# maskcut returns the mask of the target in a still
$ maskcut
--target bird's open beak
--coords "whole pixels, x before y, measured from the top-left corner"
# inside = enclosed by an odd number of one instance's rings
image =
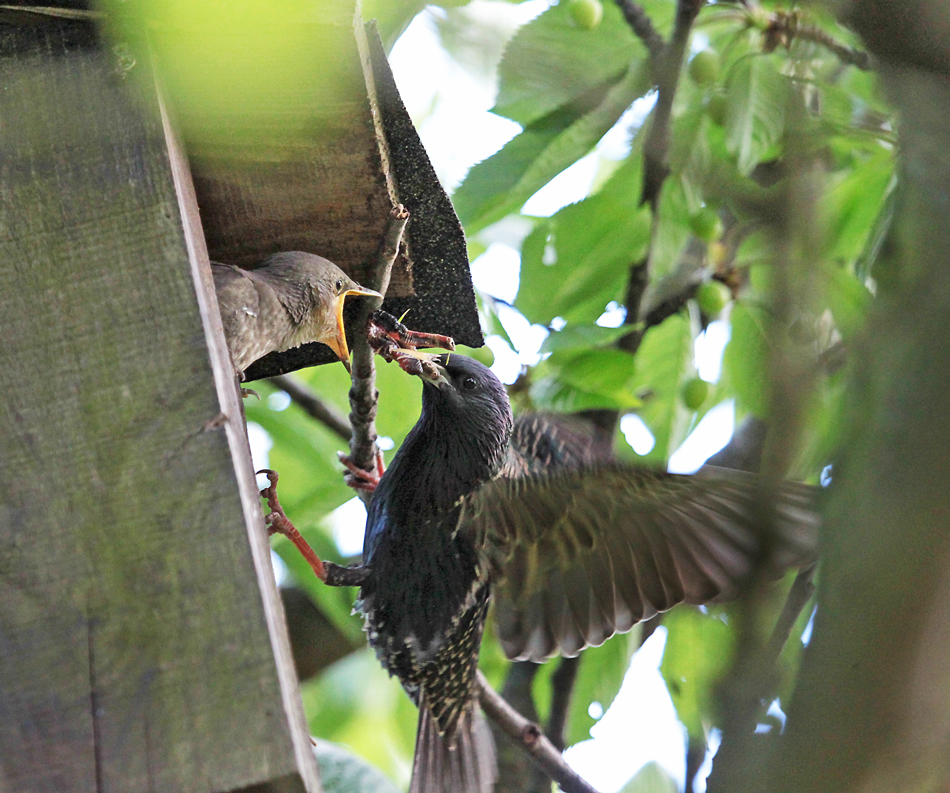
[[[375,291],[358,286],[343,293],[336,300],[335,310],[336,324],[336,335],[326,342],[339,358],[348,372],[351,372],[350,361],[350,354],[347,344],[343,316],[343,309],[346,297],[350,295],[358,295],[382,298],[381,294]]]

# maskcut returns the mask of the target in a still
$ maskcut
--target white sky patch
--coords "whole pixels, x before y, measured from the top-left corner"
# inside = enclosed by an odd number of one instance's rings
[[[328,527],[341,554],[348,556],[361,554],[367,513],[362,501],[358,497],[354,497],[329,514],[323,521],[324,525]]]
[[[247,430],[253,465],[255,471],[269,467],[269,452],[273,445],[273,441],[271,437],[263,427],[255,422],[247,422]],[[272,567],[277,585],[281,586],[287,582],[289,575],[287,567],[277,554],[271,551]],[[261,490],[270,484],[265,475],[261,474],[257,478],[257,485]]]
[[[620,428],[627,442],[636,453],[642,456],[648,454],[655,447],[655,438],[649,429],[639,416],[631,413],[624,416],[620,422]]]
[[[638,131],[653,108],[656,101],[656,92],[652,91],[642,97],[634,101],[630,108],[624,112],[618,121],[604,136],[596,147],[598,154],[607,159],[619,161],[625,159],[630,152],[632,136]]]
[[[541,359],[540,347],[549,334],[548,329],[542,325],[532,324],[516,309],[504,304],[497,304],[496,309],[498,318],[516,349],[521,364],[528,366],[535,366]]]
[[[801,639],[803,646],[808,646],[811,639],[814,626],[814,622],[817,611],[817,606],[812,611],[811,615],[802,634]]]
[[[282,586],[287,583],[290,575],[287,567],[283,560],[271,549],[271,555],[272,567],[274,574],[276,583],[278,587]]]
[[[269,468],[269,452],[273,445],[273,441],[271,437],[263,427],[255,422],[247,422],[247,430],[254,471]],[[260,488],[268,487],[269,483],[264,475],[260,475],[257,480]]]
[[[528,199],[521,209],[522,214],[540,217],[549,217],[565,206],[583,199],[589,194],[598,170],[599,158],[596,152],[592,152],[561,172]]]
[[[607,306],[603,314],[597,319],[595,324],[602,327],[615,328],[620,327],[623,323],[626,317],[626,309],[615,301],[611,301]]]
[[[521,125],[487,111],[494,105],[497,90],[497,78],[487,81],[473,77],[441,48],[434,15],[443,11],[433,7],[418,15],[396,43],[389,58],[400,94],[442,183],[451,191],[461,182],[470,167],[490,156],[521,131]],[[549,0],[532,0],[518,4],[475,0],[467,6],[469,13],[486,16],[501,22],[500,30],[511,32],[544,11],[550,4]]]
[[[268,408],[276,412],[280,412],[288,408],[291,402],[290,396],[284,391],[276,391],[267,397],[267,402]]]
[[[721,740],[721,732],[718,728],[710,730],[707,742],[707,751],[704,760],[697,772],[694,782],[694,789],[695,793],[705,793],[707,786],[707,779],[712,769],[713,760],[718,750]]]
[[[735,417],[734,401],[730,400],[720,404],[709,410],[693,431],[670,458],[668,466],[669,471],[675,473],[693,473],[700,468],[708,457],[720,450],[728,443],[734,431]]]
[[[685,729],[677,720],[675,709],[659,671],[666,638],[666,629],[660,626],[634,656],[617,697],[601,719],[591,729],[592,739],[575,745],[565,752],[566,761],[595,788],[603,793],[616,793],[644,764],[656,760],[682,787],[685,774]]]
[[[473,284],[477,290],[509,303],[514,303],[520,283],[520,252],[507,244],[499,242],[493,242],[488,246],[487,250],[472,262],[471,269]]]
[[[718,381],[721,375],[723,354],[731,335],[730,325],[722,321],[714,321],[708,325],[705,331],[696,337],[694,345],[694,363],[701,378],[707,382],[714,383]]]
[[[501,336],[491,335],[486,338],[486,345],[494,353],[494,361],[491,367],[492,372],[504,383],[510,385],[516,381],[521,372],[521,363],[518,355]]]

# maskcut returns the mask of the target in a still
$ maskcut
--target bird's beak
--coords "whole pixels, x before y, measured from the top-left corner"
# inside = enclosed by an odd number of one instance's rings
[[[335,310],[336,324],[336,335],[325,342],[335,352],[348,372],[351,372],[350,359],[350,354],[347,344],[343,316],[343,309],[346,297],[350,295],[358,295],[382,298],[380,293],[359,286],[345,292],[336,298]]]

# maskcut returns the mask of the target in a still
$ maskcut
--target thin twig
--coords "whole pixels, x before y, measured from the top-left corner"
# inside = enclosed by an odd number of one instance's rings
[[[345,441],[349,441],[352,434],[352,429],[349,419],[335,407],[325,402],[312,390],[291,375],[279,375],[269,379],[274,386],[284,391],[296,405],[300,407],[310,416],[327,427]]]
[[[868,71],[873,70],[873,62],[869,53],[849,47],[837,41],[829,34],[819,28],[812,26],[807,26],[796,29],[796,37],[820,44],[828,49],[844,63],[852,65],[861,70]]]
[[[375,387],[375,371],[374,352],[362,331],[366,326],[370,316],[381,304],[383,300],[370,298],[362,301],[355,326],[360,330],[354,343],[352,370],[352,385],[349,394],[351,408],[350,419],[352,431],[350,442],[350,458],[354,464],[367,471],[374,470],[379,451],[376,443],[377,437],[375,426],[378,393]],[[400,205],[392,210],[388,226],[379,248],[375,265],[365,285],[385,295],[390,279],[391,271],[409,216],[405,208]],[[369,492],[359,491],[360,497],[367,503],[372,496]]]
[[[649,52],[651,61],[655,64],[659,63],[664,47],[664,41],[653,25],[652,21],[643,8],[633,0],[616,0],[617,4],[621,10],[625,19],[637,37],[641,39]]]
[[[816,566],[812,566],[799,572],[788,593],[785,604],[768,643],[763,650],[763,664],[769,668],[773,667],[777,661],[791,634],[793,628],[799,616],[815,592],[815,586],[813,582]]]
[[[538,724],[527,719],[516,711],[496,692],[490,686],[482,673],[477,671],[477,684],[480,703],[485,712],[504,732],[521,745],[532,758],[561,788],[566,793],[597,793],[595,789],[567,765],[559,751],[543,733]]]
[[[668,155],[670,140],[670,126],[673,102],[689,38],[691,27],[705,0],[679,0],[673,33],[660,58],[655,73],[657,88],[657,100],[650,129],[644,142],[644,184],[642,202],[650,204],[655,215],[662,185],[669,174]]]
[[[647,329],[640,321],[641,304],[649,282],[650,262],[653,255],[659,224],[659,198],[662,187],[670,172],[668,161],[670,142],[670,130],[673,102],[687,47],[691,28],[705,0],[678,0],[676,19],[670,42],[662,44],[658,52],[651,51],[654,77],[657,87],[657,101],[652,114],[652,120],[644,144],[644,166],[641,202],[650,204],[652,216],[650,245],[646,254],[642,259],[631,264],[625,303],[627,312],[625,322],[633,328],[617,342],[619,348],[631,354],[637,351]],[[623,2],[618,0],[626,16],[627,12]],[[628,21],[633,27],[634,21],[628,16]],[[646,16],[642,9],[638,9],[640,14]]]
[[[787,50],[796,38],[819,44],[829,50],[844,63],[866,71],[873,69],[873,60],[869,53],[849,47],[836,40],[833,36],[814,25],[801,25],[799,11],[779,11],[771,14],[763,30],[763,50],[770,52],[783,45]]]

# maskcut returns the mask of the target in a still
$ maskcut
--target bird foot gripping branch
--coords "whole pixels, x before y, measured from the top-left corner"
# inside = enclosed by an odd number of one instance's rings
[[[412,331],[392,315],[382,310],[377,310],[370,316],[367,327],[367,338],[370,348],[388,362],[395,362],[408,374],[434,381],[441,375],[434,362],[436,355],[417,351],[418,347],[429,348],[435,347],[455,351],[455,344],[452,338],[444,335]],[[344,475],[344,482],[353,489],[370,493],[374,492],[385,470],[385,466],[382,454],[377,447],[373,470],[366,470],[356,464],[349,455],[339,452],[337,456],[347,471]]]
[[[278,473],[270,469],[262,469],[256,474],[265,474],[270,482],[269,486],[261,491],[261,496],[266,499],[271,512],[265,518],[269,536],[279,532],[294,544],[310,565],[315,575],[328,586],[359,586],[365,581],[367,570],[361,566],[349,568],[340,566],[330,562],[323,562],[286,516],[279,502],[276,488],[279,477]]]

